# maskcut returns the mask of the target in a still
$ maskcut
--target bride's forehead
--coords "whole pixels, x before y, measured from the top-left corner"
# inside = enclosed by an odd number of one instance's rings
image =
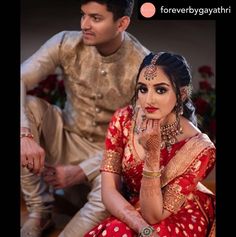
[[[139,82],[144,82],[145,84],[147,83],[152,84],[156,84],[158,82],[166,82],[166,83],[170,82],[170,79],[161,67],[157,66],[156,66],[150,69],[147,65],[147,67],[143,68],[140,74],[139,78]]]

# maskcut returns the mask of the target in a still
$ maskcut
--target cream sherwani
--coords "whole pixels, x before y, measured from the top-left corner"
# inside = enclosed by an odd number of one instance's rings
[[[118,107],[122,107],[129,103],[133,94],[138,69],[144,57],[150,52],[138,42],[133,36],[126,32],[122,45],[118,51],[110,56],[104,57],[99,54],[95,47],[83,45],[82,33],[75,31],[64,31],[57,34],[50,39],[34,54],[21,65],[21,126],[30,128],[38,141],[46,152],[46,162],[53,164],[78,164],[82,168],[89,180],[88,184],[90,191],[87,197],[88,201],[72,219],[60,236],[83,236],[83,234],[107,215],[101,201],[100,178],[99,171],[103,150],[106,132],[111,116]],[[48,187],[41,178],[29,172],[26,168],[22,168],[21,177],[21,185],[28,209],[31,215],[42,215],[51,211],[53,196]],[[63,110],[51,105],[40,99],[33,97],[26,97],[25,92],[35,86],[49,74],[54,72],[57,66],[62,68],[64,81],[67,97],[67,101]]]

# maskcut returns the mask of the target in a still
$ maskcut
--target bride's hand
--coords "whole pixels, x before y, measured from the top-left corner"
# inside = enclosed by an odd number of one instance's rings
[[[139,140],[138,140],[140,144],[144,149],[146,151],[150,153],[155,152],[155,153],[159,151],[160,151],[161,145],[161,141],[160,124],[160,120],[146,120],[143,125],[144,128],[145,126],[145,130],[140,134]]]

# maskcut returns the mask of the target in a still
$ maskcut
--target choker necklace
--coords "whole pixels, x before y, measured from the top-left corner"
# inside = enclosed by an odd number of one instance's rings
[[[177,119],[174,123],[161,126],[161,133],[162,143],[162,147],[166,147],[168,151],[170,150],[171,146],[177,142],[177,135],[182,134],[183,132],[183,130],[181,126],[180,127],[179,119]]]

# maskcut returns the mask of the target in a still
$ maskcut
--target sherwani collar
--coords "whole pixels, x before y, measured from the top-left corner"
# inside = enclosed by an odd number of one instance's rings
[[[116,52],[111,55],[107,56],[102,56],[97,50],[95,46],[94,48],[95,54],[95,56],[96,54],[99,59],[98,60],[103,62],[104,63],[112,63],[119,60],[122,57],[124,57],[124,54],[130,51],[128,50],[129,44],[128,46],[129,37],[128,35],[125,31],[124,34],[124,39],[120,47]]]

